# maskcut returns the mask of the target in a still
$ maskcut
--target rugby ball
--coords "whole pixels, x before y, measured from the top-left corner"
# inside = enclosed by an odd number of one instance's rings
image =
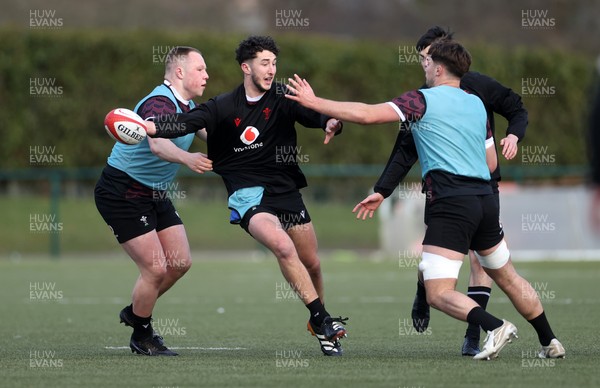
[[[134,112],[128,109],[122,108],[118,108],[109,112],[105,117],[104,124],[107,133],[116,141],[124,144],[133,145],[140,143],[146,136],[146,126],[144,120]]]

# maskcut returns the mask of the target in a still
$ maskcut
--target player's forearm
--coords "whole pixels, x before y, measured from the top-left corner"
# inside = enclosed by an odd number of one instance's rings
[[[177,147],[174,143],[167,139],[149,139],[150,148],[153,153],[158,157],[169,162],[181,164],[185,164],[187,157],[189,153]]]
[[[519,142],[522,141],[525,136],[526,129],[528,124],[528,116],[526,111],[522,113],[510,120],[509,121],[509,125],[506,131],[506,135],[513,135],[517,137]]]
[[[413,164],[406,164],[402,163],[396,158],[392,158],[386,166],[380,177],[374,186],[374,192],[379,193],[385,198],[389,197],[403,180],[404,180],[411,169]]]
[[[519,142],[523,140],[528,123],[528,113],[523,104],[520,96],[508,88],[506,93],[498,93],[498,95],[504,95],[504,99],[493,103],[493,109],[508,121],[508,126],[506,130],[506,135],[513,135],[517,137]]]
[[[372,114],[372,106],[358,102],[345,102],[335,101],[317,97],[309,108],[329,117],[334,117],[339,120],[352,122],[362,124],[372,124],[377,123],[377,117]]]
[[[381,194],[386,198],[390,196],[396,188],[405,178],[418,159],[418,155],[412,134],[405,129],[398,133],[394,147],[383,172],[374,187],[374,191]]]

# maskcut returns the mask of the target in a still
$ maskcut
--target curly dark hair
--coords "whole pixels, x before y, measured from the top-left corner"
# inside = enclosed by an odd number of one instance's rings
[[[453,40],[453,32],[450,32],[450,30],[445,30],[439,26],[435,26],[430,28],[426,33],[422,35],[416,44],[416,50],[420,51],[429,46],[435,41],[441,39]]]
[[[258,52],[261,52],[265,50],[269,51],[273,53],[277,56],[279,52],[279,49],[276,44],[274,40],[269,36],[250,36],[239,44],[238,48],[236,50],[236,59],[240,65],[247,60],[255,58]]]

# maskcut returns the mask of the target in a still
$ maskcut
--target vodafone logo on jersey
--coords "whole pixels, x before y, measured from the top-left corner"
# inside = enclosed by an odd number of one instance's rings
[[[240,136],[240,139],[244,144],[249,145],[255,142],[255,141],[258,137],[260,133],[257,128],[256,128],[252,126],[247,126]]]

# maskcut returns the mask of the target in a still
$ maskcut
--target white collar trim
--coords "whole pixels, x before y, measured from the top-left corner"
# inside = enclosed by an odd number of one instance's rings
[[[190,101],[183,98],[177,91],[174,87],[170,87],[173,85],[166,79],[163,81],[166,86],[170,88],[177,100],[187,106],[189,105]]]
[[[264,95],[264,93],[259,96],[255,97],[251,97],[247,95],[246,96],[247,101],[250,102],[256,102],[260,100]]]

